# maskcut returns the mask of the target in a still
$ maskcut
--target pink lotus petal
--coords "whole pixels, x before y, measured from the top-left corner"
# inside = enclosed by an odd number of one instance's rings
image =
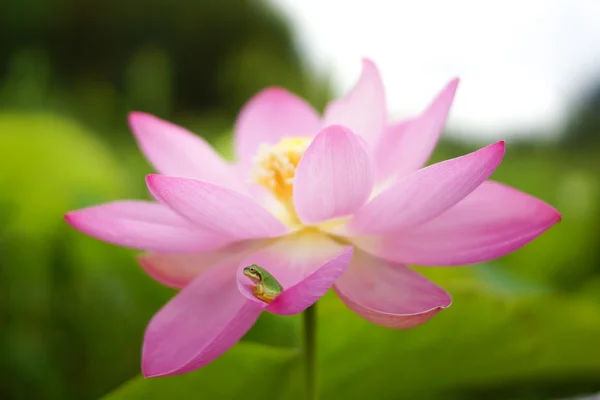
[[[183,288],[199,275],[207,269],[218,262],[228,261],[237,263],[262,245],[262,241],[244,241],[231,244],[211,252],[177,254],[165,253],[147,253],[137,258],[139,263],[150,276],[159,282],[167,286],[179,289]]]
[[[270,312],[282,315],[290,315],[300,313],[320,299],[331,287],[337,278],[346,270],[352,258],[353,250],[352,246],[342,246],[317,232],[302,232],[279,239],[272,245],[250,255],[241,262],[238,271],[238,285],[242,294]],[[270,272],[285,289],[272,303],[268,304],[254,297],[252,283],[249,278],[243,275],[243,268],[256,263]]]
[[[416,120],[408,119],[397,123],[387,126],[373,149],[374,170],[375,180],[377,184],[384,184],[393,181],[399,177],[400,170],[399,166],[403,161],[401,158],[404,152],[410,152],[410,149],[406,148],[402,145],[402,140]]]
[[[374,156],[377,182],[400,178],[413,172],[423,167],[433,152],[447,119],[459,81],[453,78],[437,96],[429,106],[419,117],[387,127],[384,133],[374,149]]]
[[[246,167],[257,152],[258,148],[261,144],[275,144],[285,137],[312,137],[317,133],[320,126],[320,118],[316,111],[304,100],[280,88],[267,88],[256,95],[242,108],[235,127],[235,143],[238,160]]]
[[[342,99],[332,102],[326,107],[324,115],[324,122],[325,126],[339,124],[348,127],[361,136],[370,144],[374,144],[383,131],[386,123],[387,115],[385,93],[384,87],[378,70],[375,64],[369,59],[363,59],[362,64],[362,73],[358,81],[352,90]]]
[[[159,173],[166,175],[199,179],[237,190],[245,187],[242,180],[237,177],[231,165],[221,158],[204,139],[179,126],[142,112],[132,112],[129,117],[129,122],[140,148]]]
[[[287,228],[277,219],[250,197],[228,189],[206,182],[190,179],[169,177],[158,175],[147,175],[147,185],[155,197],[202,229],[237,240],[273,237],[281,236],[287,232]]]
[[[312,224],[335,218],[349,215],[356,211],[368,200],[373,184],[373,176],[369,154],[361,142],[360,138],[347,129],[341,126],[334,125],[326,128],[317,135],[304,154],[299,163],[294,180],[294,203],[299,219],[306,224]]]
[[[562,219],[557,210],[542,201],[515,189],[493,181],[486,181],[467,197],[435,219],[408,230],[382,237],[355,238],[351,241],[361,248],[375,255],[392,261],[410,264],[437,266],[454,266],[486,261],[500,257],[525,245]]]
[[[375,198],[357,212],[354,219],[347,225],[348,232],[353,235],[386,234],[400,231],[427,221],[437,216],[460,201],[475,189],[493,173],[503,158],[505,147],[504,142],[501,141],[464,156],[438,163],[415,172],[399,180],[395,184]]]
[[[163,205],[151,202],[129,200],[131,201],[117,201],[69,212],[65,216],[66,221],[76,229],[97,239],[116,245],[142,250],[169,252],[207,251],[215,249],[231,242],[229,238],[207,231],[198,228]]]
[[[253,325],[262,311],[256,304],[240,294],[236,284],[234,263],[222,263],[214,266],[196,278],[170,301],[153,317],[146,330],[142,353],[142,370],[145,377],[169,376],[186,373],[206,365],[221,355],[237,342]]]
[[[440,311],[451,305],[451,296],[442,289],[421,275],[402,265],[393,265],[359,252],[355,252],[355,257],[349,268],[335,283],[334,288],[341,300],[351,309],[362,317],[378,325],[396,329],[409,329],[425,323]]]

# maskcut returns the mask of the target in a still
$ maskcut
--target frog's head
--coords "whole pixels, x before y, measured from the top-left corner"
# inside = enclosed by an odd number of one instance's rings
[[[245,267],[243,270],[244,275],[248,277],[256,284],[257,284],[262,281],[263,278],[259,268],[256,264],[252,264],[252,265]]]

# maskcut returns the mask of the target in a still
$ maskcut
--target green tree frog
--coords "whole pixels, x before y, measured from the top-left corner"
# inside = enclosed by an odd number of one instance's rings
[[[278,295],[282,293],[283,288],[277,280],[265,269],[253,263],[252,265],[248,266],[243,269],[243,274],[251,279],[255,286],[253,289],[253,293],[255,297],[267,303],[271,303]]]

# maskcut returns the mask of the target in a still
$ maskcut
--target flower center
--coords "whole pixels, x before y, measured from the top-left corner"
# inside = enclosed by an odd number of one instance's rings
[[[275,145],[265,144],[260,145],[258,152],[254,159],[253,167],[251,171],[251,180],[266,188],[286,209],[290,215],[291,219],[297,221],[297,219],[293,205],[293,186],[296,169],[301,158],[310,143],[312,139],[305,137],[294,137],[283,139]]]

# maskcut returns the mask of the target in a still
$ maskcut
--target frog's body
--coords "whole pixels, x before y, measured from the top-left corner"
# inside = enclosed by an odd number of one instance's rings
[[[244,268],[243,273],[252,280],[255,285],[253,289],[253,293],[255,297],[267,303],[271,303],[277,296],[283,292],[283,288],[275,278],[267,271],[263,268],[253,263],[252,265]]]

